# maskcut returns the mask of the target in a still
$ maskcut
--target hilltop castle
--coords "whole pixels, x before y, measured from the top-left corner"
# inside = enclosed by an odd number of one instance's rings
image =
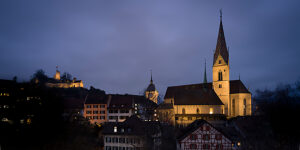
[[[58,66],[56,69],[56,72],[53,78],[49,78],[49,80],[46,84],[46,86],[53,88],[83,88],[83,84],[82,80],[77,80],[74,76],[73,80],[64,79],[63,81],[61,78],[60,71],[58,70]]]

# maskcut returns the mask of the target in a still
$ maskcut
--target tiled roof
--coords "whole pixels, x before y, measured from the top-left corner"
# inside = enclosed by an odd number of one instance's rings
[[[105,94],[89,93],[86,98],[86,100],[85,104],[106,104],[107,102],[107,96]]]
[[[242,82],[241,80],[234,80],[230,81],[230,94],[241,93],[250,93],[243,83]]]
[[[197,119],[199,120],[196,120],[181,131],[177,137],[178,140],[181,140],[188,136],[203,125],[206,124],[210,125],[212,127],[221,133],[226,137],[232,141],[235,141],[237,137],[238,133],[237,131],[230,127],[231,128],[223,128],[227,130],[225,131],[230,131],[235,133],[234,135],[233,133],[227,134],[222,130],[220,129],[222,128],[217,128],[208,122],[202,119]],[[235,137],[233,137],[229,135],[233,135]]]
[[[222,101],[219,98],[215,92],[212,88],[212,84],[210,83],[204,83],[202,84],[195,84],[178,86],[168,87],[166,92],[165,99],[168,98],[174,98],[174,104],[177,105],[223,105]]]
[[[109,104],[108,108],[133,108],[134,100],[134,95],[130,95],[126,94],[124,95],[114,94],[109,95],[111,96],[110,104]]]

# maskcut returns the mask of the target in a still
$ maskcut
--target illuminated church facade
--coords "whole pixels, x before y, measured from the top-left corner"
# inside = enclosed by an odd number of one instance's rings
[[[164,111],[173,111],[172,122],[177,125],[187,125],[191,123],[197,119],[215,120],[234,117],[238,116],[242,116],[251,115],[251,102],[252,104],[251,94],[240,79],[238,80],[230,80],[230,76],[229,55],[225,39],[222,21],[222,15],[221,17],[218,36],[216,47],[214,54],[212,72],[212,82],[208,83],[206,76],[206,65],[205,67],[204,78],[203,83],[177,86],[172,86],[168,87],[165,96],[163,105],[168,104],[168,109],[161,109],[159,113],[160,120],[164,120]]]

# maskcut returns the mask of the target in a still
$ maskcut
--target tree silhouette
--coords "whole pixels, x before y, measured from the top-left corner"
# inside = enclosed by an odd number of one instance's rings
[[[47,81],[48,80],[48,76],[46,75],[45,74],[44,70],[40,69],[36,71],[33,75],[31,81],[32,79],[32,81],[36,79],[40,82],[43,83]]]

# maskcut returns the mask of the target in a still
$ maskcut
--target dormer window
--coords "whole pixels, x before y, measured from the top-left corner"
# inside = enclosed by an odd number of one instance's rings
[[[223,61],[219,60],[219,64],[223,63],[221,62]]]

